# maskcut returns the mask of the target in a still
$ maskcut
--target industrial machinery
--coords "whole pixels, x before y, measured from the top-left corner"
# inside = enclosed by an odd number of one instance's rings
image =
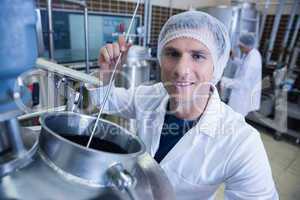
[[[37,44],[35,28],[36,17],[35,12],[35,6],[33,1],[22,2],[22,6],[20,6],[21,1],[10,1],[6,0],[1,2],[0,23],[0,30],[1,34],[0,41],[0,58],[1,62],[0,71],[0,127],[1,139],[0,148],[1,152],[0,165],[0,177],[29,163],[33,154],[36,144],[37,138],[28,143],[23,140],[17,116],[21,114],[24,107],[30,103],[31,97],[29,92],[20,79],[17,78],[20,74],[34,67],[37,54]],[[21,23],[15,23],[21,21]]]
[[[241,55],[239,49],[238,44],[240,35],[245,33],[249,33],[254,35],[257,40],[255,41],[257,47],[259,42],[258,38],[259,32],[259,18],[260,16],[255,3],[247,2],[233,2],[231,6],[225,5],[221,5],[214,7],[200,8],[199,10],[206,12],[211,15],[215,17],[224,23],[227,28],[228,28],[231,41],[231,47],[237,57]],[[229,78],[233,78],[237,68],[237,65],[230,59],[224,71],[224,76]],[[220,93],[221,97],[223,101],[227,102],[230,94],[230,89],[226,89]]]
[[[290,65],[277,64],[275,69],[270,80],[269,88],[265,85],[263,90],[262,95],[261,107],[259,111],[251,113],[247,118],[252,121],[271,128],[275,130],[274,138],[280,140],[282,135],[288,135],[296,138],[296,143],[300,144],[300,138],[299,129],[297,129],[297,120],[300,121],[300,112],[299,89],[297,88],[295,83],[298,78],[299,80],[299,70],[296,69],[296,59],[298,58],[300,51],[300,47],[295,47],[292,57]],[[289,97],[293,93],[295,94],[293,98]]]
[[[130,47],[130,48],[127,55],[126,63],[123,65],[122,70],[119,77],[120,85],[124,86],[126,88],[137,86],[142,84],[146,84],[150,82],[150,70],[151,66],[148,62],[149,57],[148,49],[144,47],[136,45],[134,45]]]
[[[40,121],[41,126],[31,127],[21,127],[18,120],[18,116],[22,115],[27,105],[34,103],[37,99],[32,99],[27,87],[28,83],[35,83],[38,79],[40,70],[36,71],[28,71],[37,64],[41,68],[45,67],[52,72],[77,79],[83,82],[98,83],[96,79],[86,74],[82,75],[64,67],[48,61],[37,59],[37,42],[35,26],[36,15],[34,0],[2,0],[0,4],[1,9],[0,16],[0,61],[0,164],[0,199],[144,199],[175,199],[172,187],[163,171],[155,161],[145,151],[144,145],[138,138],[119,126],[110,122],[78,113],[53,111],[42,114]],[[97,128],[90,147],[85,146],[95,124]]]
[[[231,40],[231,45],[233,49],[237,49],[238,45],[239,36],[244,33],[249,33],[253,34],[257,38],[259,31],[259,13],[256,8],[256,4],[249,2],[237,2],[229,6],[227,5],[221,5],[214,7],[200,8],[200,10],[206,12],[211,15],[215,17],[224,23],[227,28],[228,28]],[[258,38],[256,44],[258,45]]]
[[[296,143],[300,143],[300,131],[297,125],[300,119],[300,114],[299,87],[297,84],[297,80],[299,80],[299,63],[297,63],[299,56],[299,40],[297,43],[297,37],[300,26],[300,18],[295,18],[299,13],[300,2],[298,0],[294,0],[291,4],[290,15],[287,24],[283,39],[280,44],[279,55],[277,59],[272,56],[275,50],[275,40],[277,36],[282,15],[287,2],[283,0],[280,0],[277,5],[275,17],[271,33],[270,39],[268,43],[267,51],[263,53],[264,68],[263,72],[265,75],[263,82],[269,78],[270,80],[270,84],[263,84],[261,107],[259,111],[253,113],[247,117],[250,120],[275,130],[274,139],[280,139],[282,135],[289,135],[296,139]],[[265,9],[263,16],[267,16],[267,10]],[[264,8],[268,8],[269,0]]]
[[[44,115],[41,119],[42,128],[34,131],[29,129],[24,129],[23,135],[28,142],[34,143],[32,153],[34,156],[31,163],[24,167],[20,170],[11,172],[6,175],[1,177],[0,192],[0,199],[108,199],[106,200],[115,199],[175,199],[172,188],[165,174],[156,162],[145,152],[145,148],[142,142],[136,137],[129,133],[124,129],[110,122],[104,120],[100,120],[96,134],[90,148],[85,147],[90,135],[95,122],[95,118],[75,113],[61,112],[54,112]],[[33,188],[39,189],[32,193]],[[39,134],[39,138],[38,143],[36,139]]]
[[[261,107],[259,111],[250,114],[246,118],[252,121],[275,130],[274,138],[279,140],[283,134],[295,137],[298,144],[300,141],[299,129],[295,128],[296,120],[300,121],[299,112],[299,89],[295,84],[299,77],[299,71],[297,68],[297,59],[299,56],[299,44],[297,44],[297,36],[300,25],[300,19],[296,17],[299,12],[300,2],[297,0],[288,3],[291,5],[290,15],[284,35],[283,39],[280,45],[278,60],[271,60],[274,51],[275,43],[280,23],[281,17],[288,2],[283,0],[279,0],[277,5],[275,17],[269,41],[264,44],[267,44],[265,52],[261,52],[263,56],[263,71],[262,90]],[[262,12],[257,11],[257,4],[248,2],[238,1],[231,1],[231,6],[220,6],[201,9],[222,21],[227,27],[229,31],[231,39],[231,44],[232,48],[235,53],[239,51],[238,44],[238,40],[241,33],[250,33],[254,35],[256,39],[256,47],[258,47],[261,40],[271,1],[268,0],[264,2],[264,8]],[[230,59],[224,71],[224,76],[233,78],[236,70],[238,66]],[[225,89],[220,95],[223,101],[227,102],[230,94],[230,89]],[[296,96],[293,101],[290,101],[290,95]]]

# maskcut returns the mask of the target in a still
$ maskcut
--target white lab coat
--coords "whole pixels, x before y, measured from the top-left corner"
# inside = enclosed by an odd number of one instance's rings
[[[262,61],[261,56],[258,50],[253,48],[241,61],[236,60],[239,66],[237,70],[233,79],[223,77],[221,83],[225,88],[231,88],[231,93],[229,99],[228,105],[236,111],[244,116],[246,116],[249,112],[259,110],[260,106],[261,96],[261,91],[262,69]]]
[[[164,170],[174,187],[176,194],[176,198],[180,200],[209,200],[214,199],[215,193],[221,183],[225,183],[225,199],[235,200],[240,199],[267,200],[274,200],[279,198],[274,184],[270,167],[264,147],[258,132],[246,123],[241,115],[235,112],[225,104],[221,102],[215,86],[214,89],[206,109],[196,126],[189,130],[165,157],[160,164]],[[113,88],[105,107],[105,111],[111,114],[116,113],[121,116],[135,118],[137,122],[137,134],[145,144],[147,152],[154,156],[158,148],[169,96],[161,82],[152,86],[140,86],[134,89],[128,90],[121,88]],[[107,86],[95,89],[90,89],[90,95],[93,103],[97,105],[101,104]]]

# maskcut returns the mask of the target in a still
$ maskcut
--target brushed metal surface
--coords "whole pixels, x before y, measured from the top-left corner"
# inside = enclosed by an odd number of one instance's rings
[[[38,149],[34,154],[32,162],[19,170],[11,172],[0,179],[0,199],[76,199],[115,199],[126,200],[130,198],[125,191],[120,191],[100,175],[109,167],[108,163],[118,163],[121,161],[124,165],[136,179],[137,181],[133,189],[136,197],[144,200],[175,199],[173,188],[162,169],[146,151],[145,153],[143,144],[138,148],[133,148],[132,153],[123,155],[97,151],[98,150],[89,149],[69,141],[59,136],[49,137],[51,132],[46,133],[37,129],[30,129],[28,128],[23,136],[28,140],[33,140],[40,134]],[[75,123],[72,124],[78,128],[72,130],[72,134],[88,134],[88,124],[96,118],[76,114],[72,114],[67,118]],[[106,130],[115,130],[106,134],[109,135],[120,131],[120,135],[114,138],[120,138],[119,143],[125,147],[129,144],[128,141],[134,137],[134,141],[140,141],[135,136],[127,135],[126,130],[120,129],[112,123],[100,120],[100,123],[106,124],[101,128],[110,127]],[[71,113],[62,113],[58,119],[61,123],[56,123],[56,127],[63,128],[64,124],[61,115],[65,117]],[[101,136],[99,129],[97,136]],[[73,120],[79,117],[78,121]]]

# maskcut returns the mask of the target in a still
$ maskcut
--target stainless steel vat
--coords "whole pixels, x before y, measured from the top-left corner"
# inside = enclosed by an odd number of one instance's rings
[[[137,86],[144,84],[149,83],[150,79],[150,70],[151,66],[147,60],[149,58],[148,53],[148,49],[144,47],[136,45],[133,45],[129,50],[127,56],[126,63],[124,64],[122,69],[119,75],[116,80],[119,85],[126,88]]]
[[[33,157],[34,159],[30,164],[17,171],[12,172],[0,178],[0,199],[110,199],[175,199],[173,190],[165,174],[156,162],[145,152],[145,148],[143,144],[138,138],[119,126],[104,120],[100,120],[98,126],[95,136],[96,138],[111,142],[125,150],[127,153],[114,153],[109,149],[103,150],[89,149],[82,145],[70,141],[67,136],[74,136],[83,138],[88,137],[95,122],[95,118],[89,116],[68,112],[55,112],[44,115],[41,119],[42,129],[36,131],[25,129],[22,130],[26,140],[31,140],[39,135],[39,140],[38,149]]]
[[[259,20],[259,13],[256,9],[255,3],[247,2],[240,2],[234,4],[231,6],[224,5],[220,5],[215,7],[199,8],[199,10],[206,12],[211,15],[223,22],[228,29],[230,36],[232,49],[236,50],[238,45],[239,37],[242,33],[252,33],[255,37],[257,39],[256,43],[258,46]]]
[[[40,144],[40,149],[44,154],[54,165],[62,170],[91,183],[101,186],[109,185],[106,175],[106,172],[108,168],[116,163],[122,164],[124,168],[131,172],[132,172],[137,160],[137,158],[145,152],[145,148],[142,142],[137,138],[124,129],[105,120],[101,120],[97,128],[98,128],[93,141],[99,140],[98,146],[107,141],[113,144],[102,151],[84,147],[87,143],[89,136],[92,132],[94,125],[94,118],[74,113],[51,113],[43,116],[41,119],[42,128],[39,140]],[[114,144],[123,149],[125,153],[119,153],[111,152]],[[71,152],[68,154],[60,154],[57,152]],[[72,138],[77,140],[77,143],[71,142]],[[91,146],[97,146],[92,143]],[[64,161],[68,159],[68,163]],[[74,136],[81,136],[75,138]],[[80,143],[83,145],[78,145]]]

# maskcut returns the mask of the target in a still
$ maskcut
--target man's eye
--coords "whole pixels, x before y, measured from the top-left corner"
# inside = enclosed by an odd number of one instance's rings
[[[192,54],[192,57],[193,59],[198,61],[199,60],[206,59],[206,57],[201,54]]]

